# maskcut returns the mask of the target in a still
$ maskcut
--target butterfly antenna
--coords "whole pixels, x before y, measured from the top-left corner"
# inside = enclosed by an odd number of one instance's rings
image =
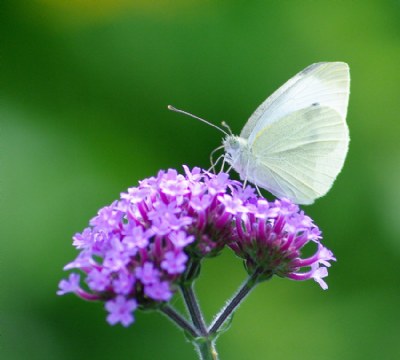
[[[206,120],[192,114],[182,110],[176,108],[170,105],[168,105],[168,109],[172,111],[186,115],[196,119],[207,124],[212,127],[216,128],[217,129],[223,133],[228,136],[229,134],[221,128],[214,124],[209,122]]]
[[[230,127],[229,126],[225,121],[222,121],[221,124],[222,126],[228,129],[230,135],[234,135],[233,134]]]

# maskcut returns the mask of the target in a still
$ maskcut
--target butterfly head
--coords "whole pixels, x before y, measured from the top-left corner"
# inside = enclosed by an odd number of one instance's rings
[[[235,163],[239,160],[241,155],[243,151],[247,146],[247,140],[242,138],[238,136],[231,135],[227,135],[223,141],[223,145],[225,150],[225,157],[228,163],[229,163],[234,166]]]

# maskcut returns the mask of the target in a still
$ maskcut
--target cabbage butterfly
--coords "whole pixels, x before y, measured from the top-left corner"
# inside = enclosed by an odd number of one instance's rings
[[[312,64],[289,80],[262,103],[251,116],[238,136],[227,134],[223,141],[226,161],[239,173],[241,179],[252,183],[268,191],[279,198],[287,198],[298,204],[310,204],[327,193],[343,166],[348,149],[349,131],[345,120],[347,111],[350,79],[348,64],[341,62],[323,62]],[[174,108],[169,109],[185,113]]]

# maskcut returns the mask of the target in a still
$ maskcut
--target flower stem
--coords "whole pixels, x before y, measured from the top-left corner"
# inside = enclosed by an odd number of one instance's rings
[[[215,344],[214,341],[209,340],[204,342],[199,343],[195,343],[196,348],[198,352],[200,359],[201,360],[218,360],[218,354],[215,348]]]
[[[211,325],[209,330],[209,334],[212,335],[216,334],[221,327],[226,321],[234,312],[236,309],[251,291],[258,283],[259,278],[262,273],[257,269],[252,275],[247,278],[238,291],[231,299],[228,303],[216,317]]]
[[[205,324],[204,319],[197,300],[196,296],[194,292],[193,283],[189,283],[191,284],[181,286],[181,291],[187,308],[193,323],[196,328],[198,329],[202,336],[208,336],[207,328]]]
[[[180,328],[190,334],[192,338],[198,338],[200,335],[196,329],[180,314],[172,307],[169,305],[162,305],[164,306],[160,307],[160,311],[164,314],[173,322]]]

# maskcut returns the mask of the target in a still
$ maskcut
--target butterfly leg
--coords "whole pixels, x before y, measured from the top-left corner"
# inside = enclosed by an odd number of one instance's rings
[[[224,147],[223,144],[215,149],[210,153],[210,161],[211,167],[209,171],[212,170],[215,174],[215,167],[219,160],[220,160],[221,156],[216,159],[215,164],[213,158],[216,152]],[[223,154],[222,156],[224,156]]]
[[[217,165],[221,160],[224,156],[225,155],[220,155],[215,162],[211,158],[212,162],[211,161],[212,166],[208,169],[208,172],[212,171],[215,175],[216,172],[215,169]]]
[[[246,175],[243,183],[243,189],[245,189],[247,185],[248,179],[247,175],[248,173],[249,165],[250,161],[248,159],[246,166],[246,173],[245,171]]]
[[[220,171],[220,172],[224,172],[225,162],[226,164],[226,158],[224,154],[222,165]]]
[[[229,173],[232,169],[232,165],[230,165],[228,169],[225,171],[224,170],[222,167],[221,172],[224,172]]]

